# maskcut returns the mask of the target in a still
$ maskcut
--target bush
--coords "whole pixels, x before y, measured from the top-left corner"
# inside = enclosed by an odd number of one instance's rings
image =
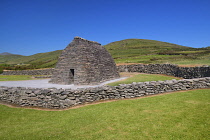
[[[0,74],[4,73],[3,72],[3,68],[1,66],[0,68]]]

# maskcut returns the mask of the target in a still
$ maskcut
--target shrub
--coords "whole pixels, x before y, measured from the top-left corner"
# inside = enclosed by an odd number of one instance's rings
[[[1,66],[0,68],[0,74],[4,73],[3,72],[3,68]]]

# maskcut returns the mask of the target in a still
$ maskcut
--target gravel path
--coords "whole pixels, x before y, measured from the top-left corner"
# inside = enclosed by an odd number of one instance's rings
[[[119,78],[114,80],[107,81],[98,85],[88,85],[76,86],[72,84],[73,85],[64,85],[48,83],[48,82],[50,79],[34,80],[17,81],[0,81],[0,86],[13,87],[23,87],[40,88],[55,88],[60,89],[58,88],[67,89],[73,89],[82,88],[97,87],[102,86],[109,83],[122,80],[128,78],[126,77],[121,77],[123,78]]]

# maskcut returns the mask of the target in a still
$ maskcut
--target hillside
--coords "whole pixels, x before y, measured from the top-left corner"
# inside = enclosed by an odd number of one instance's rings
[[[15,60],[18,58],[23,57],[22,55],[16,55],[8,53],[1,53],[0,56],[0,64],[6,64]]]
[[[140,39],[127,39],[110,43],[104,46],[111,54],[114,59],[116,63],[142,63],[146,64],[155,63],[169,63],[187,65],[197,65],[195,64],[204,65],[210,65],[210,47],[202,48],[193,48],[179,45],[170,43],[152,40]],[[4,67],[4,69],[26,69],[43,68],[54,67],[62,50],[59,50],[51,52],[44,53],[40,53],[33,55],[29,56],[11,55],[0,55],[0,66]]]
[[[34,55],[28,56],[13,56],[8,55],[6,56],[0,56],[0,66],[6,67],[6,69],[30,69],[45,68],[54,67],[57,62],[59,56],[62,51],[63,50],[56,50],[58,51],[54,51],[45,53],[39,53]]]
[[[210,49],[208,48],[193,48],[179,45],[170,43],[152,40],[140,39],[127,39],[125,40],[117,41],[106,45],[104,46],[112,55],[115,60],[116,63],[143,63],[147,64],[152,63],[166,63],[185,64],[204,64],[209,65],[210,63]]]

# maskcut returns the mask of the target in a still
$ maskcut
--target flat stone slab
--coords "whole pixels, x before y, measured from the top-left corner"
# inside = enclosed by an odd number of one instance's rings
[[[54,88],[61,89],[59,88],[66,89],[73,89],[84,88],[95,87],[99,87],[104,85],[110,83],[122,80],[127,78],[128,77],[124,77],[120,78],[104,82],[98,85],[84,85],[80,86],[71,84],[72,85],[64,85],[48,83],[48,82],[50,79],[33,80],[16,81],[0,81],[0,86],[13,87],[23,87],[40,88]]]

